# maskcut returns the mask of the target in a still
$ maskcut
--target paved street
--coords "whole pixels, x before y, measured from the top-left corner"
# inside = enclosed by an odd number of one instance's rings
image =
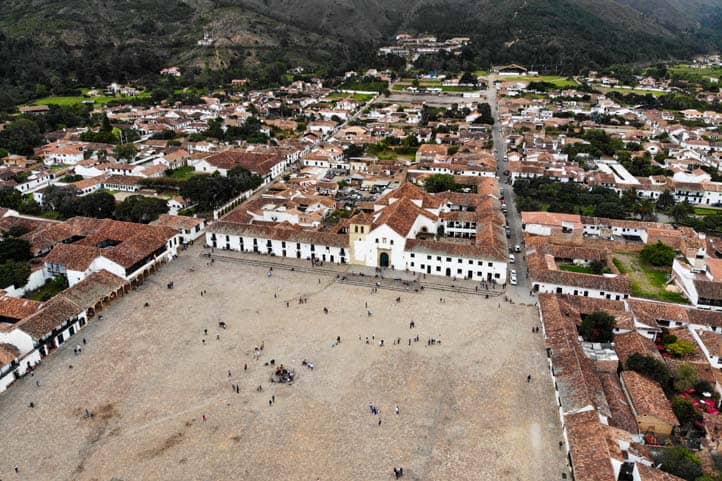
[[[488,76],[487,100],[490,106],[495,123],[492,129],[494,145],[494,150],[497,161],[497,175],[502,193],[508,209],[506,214],[507,222],[511,230],[511,236],[509,240],[509,246],[521,245],[523,249],[523,235],[521,215],[517,210],[515,204],[515,199],[512,186],[508,184],[503,173],[507,168],[505,157],[506,148],[504,135],[500,120],[496,88],[494,84],[495,76]],[[521,302],[528,302],[532,303],[536,301],[534,297],[529,295],[530,289],[526,268],[526,259],[523,252],[519,254],[515,254],[515,263],[510,265],[510,269],[517,270],[518,286],[509,286],[509,293]]]

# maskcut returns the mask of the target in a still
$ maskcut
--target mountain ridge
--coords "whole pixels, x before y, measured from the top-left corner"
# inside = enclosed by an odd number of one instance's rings
[[[239,76],[253,71],[294,65],[325,66],[330,72],[373,63],[375,49],[401,31],[436,34],[441,36],[468,35],[474,40],[460,62],[481,67],[496,63],[518,62],[569,73],[585,67],[593,68],[610,64],[678,58],[722,48],[722,0],[269,0],[5,0],[0,16],[0,83],[3,88],[30,94],[29,86],[36,82],[40,89],[56,91],[75,85],[89,85],[111,80],[124,81],[156,75],[161,67],[177,64],[186,69],[231,70]],[[206,31],[215,40],[212,47],[201,47],[197,43]]]

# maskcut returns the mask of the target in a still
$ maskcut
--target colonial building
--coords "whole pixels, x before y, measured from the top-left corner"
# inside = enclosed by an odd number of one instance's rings
[[[269,225],[253,223],[253,219],[246,217],[245,222],[221,221],[211,226],[206,232],[206,243],[211,247],[267,254],[277,256],[404,270],[427,274],[492,282],[502,284],[506,282],[507,250],[503,219],[496,199],[490,195],[484,198],[476,194],[432,195],[409,182],[373,202],[373,211],[358,213],[334,230],[305,230],[299,225],[286,222]],[[468,218],[459,220],[459,213],[465,210]]]
[[[112,220],[76,217],[26,234],[23,238],[31,243],[31,250],[36,257],[42,258],[44,277],[49,278],[59,275],[65,275],[71,287],[95,272],[106,270],[129,282],[141,281],[161,264],[170,261],[177,253],[177,248],[180,243],[179,234],[171,228],[159,226],[152,226]]]

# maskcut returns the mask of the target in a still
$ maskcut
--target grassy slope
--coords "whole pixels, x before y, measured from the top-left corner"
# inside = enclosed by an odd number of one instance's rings
[[[638,255],[622,254],[615,254],[613,261],[621,273],[629,276],[632,286],[632,295],[635,296],[669,302],[688,304],[688,300],[679,293],[666,290],[667,281],[671,272],[671,269],[656,268],[640,260]]]

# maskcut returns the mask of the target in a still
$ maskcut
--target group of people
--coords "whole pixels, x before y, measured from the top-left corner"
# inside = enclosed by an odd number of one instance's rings
[[[73,350],[75,355],[81,354],[83,348],[87,343],[87,341],[85,337],[83,337],[82,340],[82,344],[84,345],[82,346],[80,345],[76,345]]]

